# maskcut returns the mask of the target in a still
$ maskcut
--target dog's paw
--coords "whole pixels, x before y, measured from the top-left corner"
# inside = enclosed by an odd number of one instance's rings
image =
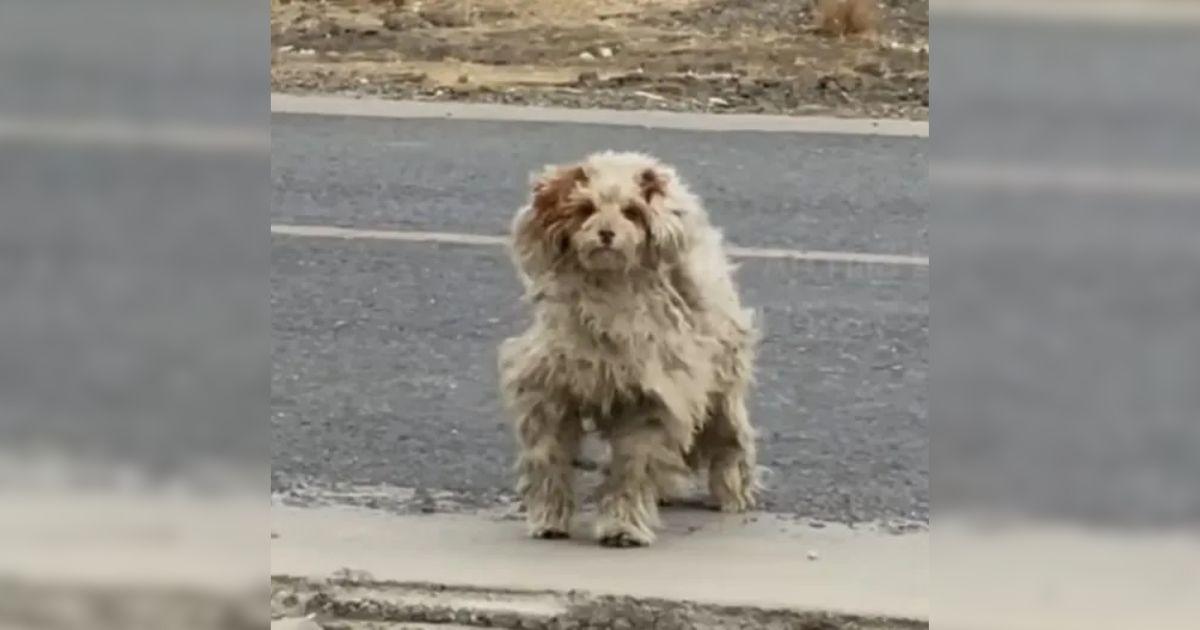
[[[724,513],[743,513],[755,509],[756,502],[753,496],[742,495],[738,496],[724,497],[717,501],[713,507],[716,511]]]
[[[540,527],[532,530],[531,535],[532,538],[542,540],[557,540],[569,538],[569,534],[566,530],[550,527]]]
[[[712,487],[711,500],[713,509],[725,513],[741,513],[753,510],[757,507],[757,488],[747,484],[740,484],[736,486],[730,485]]]
[[[601,546],[612,548],[628,548],[649,546],[650,541],[642,537],[637,536],[628,532],[618,532],[599,537],[599,542]]]
[[[749,489],[745,491],[716,493],[710,504],[711,509],[724,513],[743,513],[755,509],[757,504],[755,493]]]
[[[712,509],[719,512],[729,514],[734,514],[747,512],[751,509],[745,502],[739,501],[728,501],[713,505]]]
[[[639,527],[631,523],[624,523],[612,520],[598,523],[596,537],[600,545],[612,548],[621,548],[642,547],[650,545],[654,541],[655,535],[648,527]]]

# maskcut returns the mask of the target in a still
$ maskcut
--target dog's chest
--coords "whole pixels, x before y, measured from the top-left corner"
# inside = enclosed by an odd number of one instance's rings
[[[580,296],[561,302],[548,323],[558,334],[557,350],[560,367],[557,376],[567,388],[582,398],[597,400],[635,396],[648,389],[655,389],[675,374],[688,371],[687,359],[699,360],[700,348],[687,315],[668,299],[654,294],[646,296],[619,294],[615,296]]]

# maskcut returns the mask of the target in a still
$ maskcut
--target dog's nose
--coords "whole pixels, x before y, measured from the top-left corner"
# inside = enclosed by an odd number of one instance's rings
[[[615,237],[615,233],[611,230],[607,229],[602,229],[598,233],[604,245],[610,245]]]

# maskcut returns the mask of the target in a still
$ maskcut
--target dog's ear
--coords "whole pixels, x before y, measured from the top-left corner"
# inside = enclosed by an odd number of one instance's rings
[[[660,165],[648,166],[637,173],[637,183],[648,209],[646,216],[648,242],[646,264],[655,267],[677,260],[686,245],[686,231],[673,194],[676,189],[674,173],[667,167]]]
[[[548,227],[569,217],[570,213],[566,203],[570,194],[575,190],[576,186],[587,182],[587,175],[582,166],[566,166],[568,167],[554,166],[548,167],[539,175],[533,176],[531,206],[543,226]]]
[[[687,246],[686,229],[680,217],[673,213],[659,209],[652,209],[647,213],[646,226],[647,237],[646,246],[646,263],[648,267],[657,268],[664,264],[672,264],[678,260]]]
[[[638,184],[644,199],[647,203],[652,203],[657,198],[662,198],[666,196],[667,188],[671,181],[671,174],[661,167],[652,166],[644,169],[638,175]]]
[[[555,260],[565,252],[569,235],[569,224],[573,216],[569,201],[570,196],[577,186],[587,182],[587,176],[582,166],[549,166],[531,178],[532,186],[532,197],[528,205],[517,214],[512,227],[513,247],[518,265],[523,272],[531,276],[537,276],[549,269]]]

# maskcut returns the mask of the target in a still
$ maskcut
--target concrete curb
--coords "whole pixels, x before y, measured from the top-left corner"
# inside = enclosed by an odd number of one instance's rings
[[[277,577],[272,579],[272,616],[287,615],[291,621],[274,622],[273,629],[290,622],[297,628],[329,630],[386,627],[465,628],[496,628],[538,630],[598,630],[648,628],[671,630],[809,628],[827,630],[905,630],[929,627],[923,620],[859,616],[829,612],[712,605],[693,602],[618,596],[601,596],[579,591],[562,592],[483,589],[416,583],[374,583],[343,579],[315,581]]]
[[[753,114],[719,114],[641,110],[615,110],[506,105],[500,104],[394,100],[369,97],[356,97],[271,93],[271,113],[409,119],[438,119],[609,125],[662,129],[711,131],[748,131],[782,133],[816,133],[928,138],[929,122],[900,119],[871,119]]]

